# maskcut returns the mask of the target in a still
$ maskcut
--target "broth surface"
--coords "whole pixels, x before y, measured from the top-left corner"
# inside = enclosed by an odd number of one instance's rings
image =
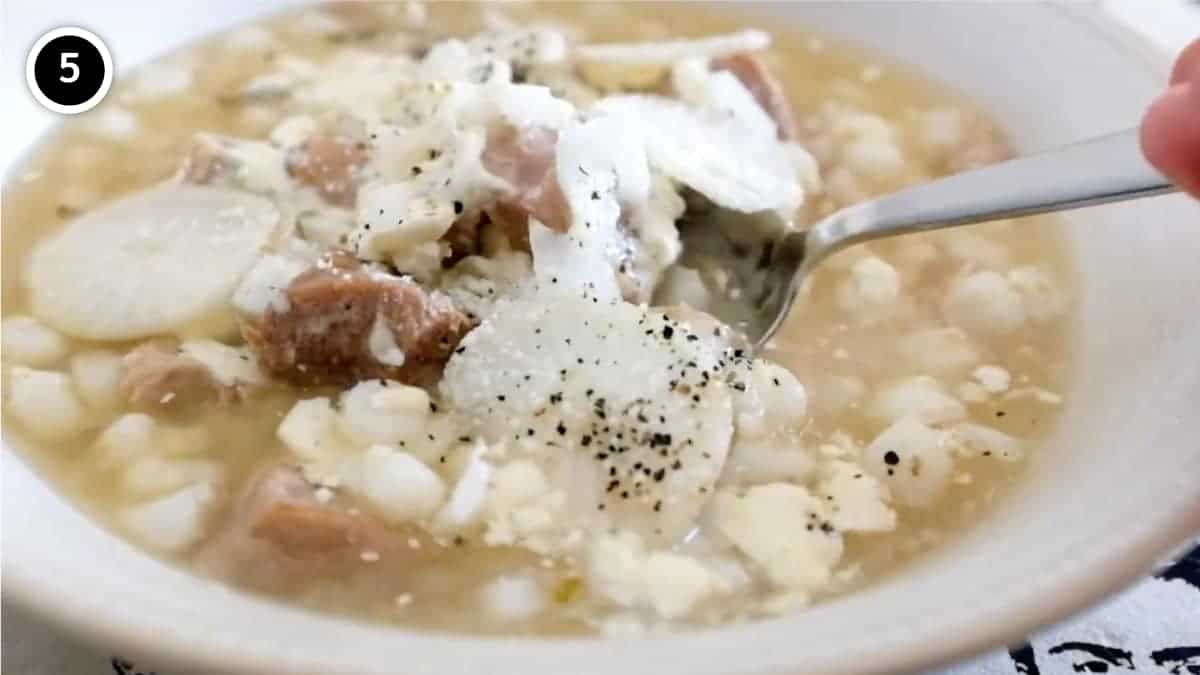
[[[1025,472],[1057,418],[1070,360],[1072,270],[1066,247],[1054,226],[1004,221],[959,231],[910,236],[858,247],[832,258],[815,273],[811,290],[765,356],[795,374],[807,391],[809,416],[798,438],[816,456],[857,458],[893,421],[878,412],[879,393],[901,378],[927,376],[965,411],[965,421],[1004,433],[1018,443],[1025,459],[1001,462],[990,450],[956,458],[946,492],[930,507],[896,505],[897,527],[891,532],[845,534],[845,550],[829,584],[805,597],[779,592],[758,580],[677,624],[753,619],[880,582],[938,548],[1003,504],[1004,493]],[[415,10],[401,3],[346,4],[281,15],[186,46],[116,83],[105,104],[66,123],[9,176],[3,195],[3,313],[6,318],[28,315],[32,310],[23,276],[34,246],[72,218],[103,202],[175,176],[198,131],[261,139],[299,106],[286,97],[237,98],[233,93],[290,57],[320,63],[349,48],[382,51],[415,48],[433,36],[471,35],[488,23],[548,21],[564,26],[582,42],[661,40],[734,32],[754,20],[679,3],[525,3],[483,7],[466,3],[431,3],[423,28],[412,28]],[[818,160],[824,189],[807,199],[800,218],[804,224],[859,200],[954,171],[961,157],[977,152],[985,162],[1001,134],[973,107],[921,77],[815,34],[771,29],[776,38],[764,59],[783,84],[800,124],[800,141]],[[566,634],[621,631],[626,614],[597,606],[586,593],[581,560],[548,558],[517,548],[492,548],[453,538],[435,563],[402,569],[366,552],[357,570],[305,589],[273,592],[279,599],[323,612],[423,629],[487,633]],[[164,412],[156,418],[171,427],[185,457],[213,462],[221,471],[218,514],[230,510],[235,495],[265,461],[290,458],[276,437],[280,422],[298,400],[334,393],[336,389],[272,384],[239,405]],[[5,441],[18,447],[58,489],[105,526],[124,534],[119,515],[135,501],[129,481],[93,443],[110,422],[133,409],[128,404],[92,413],[86,432],[60,441],[31,439],[9,410],[11,364],[5,359]],[[1023,293],[1019,270],[1038,272],[1024,299],[1028,319],[1003,335],[955,331],[947,303],[964,277],[992,270]],[[484,587],[499,577],[531,580],[544,593],[546,608],[516,622],[479,609]],[[880,119],[887,125],[902,167],[883,170],[868,144],[854,145]],[[900,294],[874,306],[876,259],[886,262],[900,279]],[[189,74],[187,84],[156,98],[139,95],[152,75],[168,83],[177,71]],[[70,340],[69,357],[93,350],[124,353],[137,343]],[[173,564],[212,573],[191,549],[161,556]],[[945,129],[957,124],[962,136],[979,135],[974,146]],[[65,357],[51,367],[67,370]],[[130,117],[136,128],[120,131]]]

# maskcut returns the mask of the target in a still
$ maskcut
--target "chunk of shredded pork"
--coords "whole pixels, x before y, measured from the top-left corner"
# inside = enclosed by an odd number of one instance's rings
[[[240,401],[244,393],[244,384],[221,384],[204,363],[179,349],[176,344],[168,340],[156,340],[141,344],[123,357],[123,375],[119,385],[122,394],[133,406],[141,408],[158,408],[192,404],[204,401],[215,401],[222,405]]]
[[[424,563],[436,557],[441,548],[415,526],[407,528],[386,528],[371,518],[345,506],[317,498],[317,488],[305,480],[298,469],[281,464],[264,469],[248,482],[246,489],[233,504],[219,530],[197,554],[197,562],[206,572],[222,577],[233,577],[262,590],[279,591],[342,575],[367,560],[376,560],[391,567]]]
[[[266,372],[293,383],[305,385],[320,384],[349,385],[365,379],[384,378],[425,386],[437,380],[444,364],[460,340],[474,326],[474,321],[441,292],[427,290],[411,279],[366,270],[348,255],[336,254],[294,279],[286,290],[284,307],[272,304],[261,321],[243,324],[242,333]]]
[[[785,141],[794,140],[797,135],[795,116],[781,84],[757,56],[748,52],[743,52],[718,59],[713,64],[716,69],[730,72],[748,89],[758,103],[776,124],[779,139]]]

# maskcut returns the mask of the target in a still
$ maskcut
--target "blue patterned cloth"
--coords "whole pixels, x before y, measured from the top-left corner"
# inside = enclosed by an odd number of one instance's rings
[[[1136,673],[1148,675],[1200,675],[1200,545],[1134,588],[1111,599],[1096,609],[1080,617],[1046,629],[1020,645],[939,671],[936,675],[1072,675],[1076,673]]]

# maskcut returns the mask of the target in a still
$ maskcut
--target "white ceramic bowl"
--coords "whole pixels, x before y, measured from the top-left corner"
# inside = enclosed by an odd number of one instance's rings
[[[1200,207],[1181,196],[1080,212],[1071,225],[1081,264],[1083,300],[1076,380],[1061,426],[1016,496],[999,513],[938,556],[881,585],[794,616],[752,625],[625,642],[475,638],[421,635],[318,616],[241,595],[155,562],[88,522],[5,449],[3,466],[4,598],[31,606],[56,623],[168,673],[347,674],[521,673],[530,675],[780,673],[895,673],[923,668],[1003,643],[1085,607],[1129,583],[1172,547],[1200,528]],[[1133,125],[1163,83],[1166,64],[1123,32],[1082,8],[1024,3],[788,3],[746,8],[801,22],[874,47],[946,81],[984,104],[1006,124],[1023,150],[1031,150]],[[157,34],[163,49],[179,38],[166,30]],[[220,20],[254,11],[238,4]]]

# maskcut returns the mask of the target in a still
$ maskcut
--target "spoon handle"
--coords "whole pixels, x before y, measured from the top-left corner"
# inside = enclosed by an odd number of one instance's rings
[[[805,263],[810,265],[842,247],[885,236],[938,229],[1010,217],[1069,209],[1166,193],[1177,189],[1147,163],[1141,152],[1136,128],[1080,142],[1039,154],[1022,157],[909,188],[838,212],[807,232]]]

